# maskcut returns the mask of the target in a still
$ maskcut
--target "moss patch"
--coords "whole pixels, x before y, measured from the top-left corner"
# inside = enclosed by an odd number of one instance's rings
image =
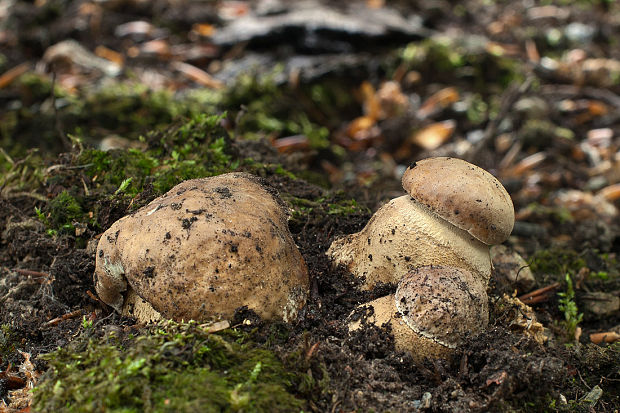
[[[292,384],[298,380],[299,373],[286,369],[274,354],[248,341],[247,335],[231,330],[218,333],[209,333],[208,328],[192,323],[169,323],[149,328],[146,334],[121,340],[115,333],[103,338],[77,341],[67,348],[62,348],[41,357],[49,362],[50,368],[43,377],[34,394],[34,411],[47,412],[65,411],[76,412],[108,411],[115,412],[169,411],[174,412],[224,412],[247,411],[292,412],[301,410],[305,404],[292,394]]]

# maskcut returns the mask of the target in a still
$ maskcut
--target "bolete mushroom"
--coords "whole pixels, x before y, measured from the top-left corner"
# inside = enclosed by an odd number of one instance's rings
[[[485,286],[479,278],[474,276],[467,270],[442,266],[423,266],[411,271],[401,279],[395,294],[386,296],[362,305],[353,314],[367,313],[366,322],[379,326],[390,325],[394,337],[395,349],[410,352],[415,360],[420,361],[426,357],[433,358],[449,358],[456,348],[464,343],[465,339],[476,335],[484,330],[488,323],[488,301]],[[349,323],[349,330],[356,330],[363,324],[359,321]]]
[[[265,319],[295,320],[301,307],[305,304],[309,283],[307,267],[288,230],[286,208],[274,190],[263,184],[260,178],[244,173],[229,173],[213,177],[189,180],[181,183],[136,212],[117,221],[102,236],[98,245],[94,278],[96,290],[101,300],[121,312],[147,322],[160,317],[182,320],[203,320],[219,317],[230,319],[238,307],[246,306]]]
[[[378,283],[397,283],[403,275],[418,267],[428,265],[445,265],[470,271],[486,285],[491,274],[491,261],[489,255],[489,245],[503,242],[509,235],[514,224],[514,208],[509,195],[499,181],[486,171],[461,159],[440,157],[426,159],[412,164],[403,175],[403,187],[410,194],[393,199],[379,209],[360,232],[337,239],[330,246],[328,253],[334,263],[346,266],[353,275],[365,278],[364,289],[370,289]]]

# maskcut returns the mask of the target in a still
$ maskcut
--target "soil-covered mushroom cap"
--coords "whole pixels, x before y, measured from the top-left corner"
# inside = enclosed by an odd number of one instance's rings
[[[401,280],[395,295],[395,302],[396,308],[407,325],[416,333],[445,347],[454,348],[462,343],[464,339],[470,335],[474,335],[484,330],[488,323],[488,299],[484,285],[468,271],[451,267],[439,266],[425,266],[412,271]]]
[[[412,271],[402,279],[395,294],[383,297],[362,305],[352,313],[349,331],[360,329],[363,320],[377,326],[389,325],[394,338],[394,343],[397,350],[410,352],[415,360],[420,361],[426,358],[450,358],[457,346],[462,344],[468,337],[472,337],[484,330],[488,323],[488,299],[482,282],[467,271],[443,266],[425,266]]]
[[[185,181],[133,214],[116,222],[103,234],[98,244],[95,277],[96,290],[102,300],[118,310],[133,315],[147,314],[145,322],[152,318],[154,311],[134,308],[135,303],[142,305],[145,301],[164,317],[179,320],[204,320],[216,317],[231,318],[238,307],[246,306],[265,319],[295,320],[305,302],[309,283],[306,265],[288,230],[286,209],[276,193],[263,184],[258,177],[242,173],[230,173],[214,177]]]
[[[412,197],[438,215],[452,224],[466,231],[481,241],[489,245],[498,244],[507,239],[511,232],[514,225],[514,208],[511,198],[500,182],[488,172],[461,159],[444,157],[437,157],[422,160],[414,163],[407,169],[402,178],[403,187]]]

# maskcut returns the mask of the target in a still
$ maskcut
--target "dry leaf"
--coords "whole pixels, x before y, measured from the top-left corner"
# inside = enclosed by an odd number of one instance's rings
[[[363,107],[366,117],[376,120],[380,118],[380,112],[381,110],[379,102],[377,98],[375,89],[370,82],[364,81],[360,87],[360,92],[362,96],[363,102]]]
[[[363,140],[367,133],[376,123],[375,118],[368,116],[362,116],[357,118],[350,122],[347,128],[347,135],[352,138],[358,140]]]
[[[304,135],[295,135],[274,140],[271,144],[281,153],[288,153],[308,149],[309,147],[309,142],[308,138]]]
[[[383,119],[395,117],[403,114],[409,106],[409,100],[407,96],[403,94],[399,83],[395,81],[385,81],[376,93],[376,101],[378,101],[379,109],[379,119]]]
[[[449,87],[442,89],[432,95],[428,98],[426,100],[418,111],[418,116],[421,118],[425,118],[438,111],[441,110],[458,101],[460,97],[459,93],[457,89],[453,87]]]
[[[446,121],[434,123],[416,132],[411,136],[410,141],[427,150],[433,150],[438,148],[450,138],[455,130],[456,124],[455,120],[446,120]]]
[[[214,78],[203,70],[195,66],[182,62],[172,62],[172,68],[178,71],[186,76],[190,79],[206,87],[216,89],[220,89],[224,86],[222,82]]]
[[[211,37],[216,32],[216,28],[214,25],[206,23],[197,23],[192,26],[192,33],[193,33],[202,37]]]
[[[617,200],[620,199],[620,183],[615,183],[617,184],[610,185],[601,189],[598,193],[597,196],[603,197],[606,200],[612,202]]]
[[[248,3],[244,1],[224,1],[219,4],[218,11],[218,15],[221,19],[226,20],[232,20],[243,16],[248,14],[250,8]]]
[[[613,331],[610,331],[606,332],[596,333],[590,334],[590,338],[591,342],[595,344],[608,343],[613,343],[620,340],[620,334],[617,333]]]
[[[514,175],[519,176],[541,164],[548,156],[543,152],[538,152],[526,157],[520,161],[514,166],[510,172]]]
[[[170,47],[169,43],[165,40],[161,39],[153,40],[143,43],[140,47],[140,54],[151,55],[157,56],[161,58],[165,58],[170,56]]]
[[[115,31],[115,35],[119,37],[134,36],[150,36],[156,30],[154,26],[150,23],[145,21],[134,21],[122,24],[116,27]]]
[[[122,67],[124,63],[124,57],[119,53],[102,45],[96,47],[95,52],[96,55],[117,64],[120,67]]]
[[[0,89],[4,88],[10,84],[16,79],[23,74],[29,69],[30,65],[29,63],[23,63],[19,65],[12,68],[0,75]]]

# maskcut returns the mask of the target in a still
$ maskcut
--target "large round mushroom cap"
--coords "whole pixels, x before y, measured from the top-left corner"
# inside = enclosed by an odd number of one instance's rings
[[[425,266],[408,273],[400,282],[394,297],[396,309],[406,324],[417,334],[446,347],[453,348],[461,344],[468,335],[474,335],[484,330],[488,323],[488,300],[485,288],[482,282],[466,270],[442,266]]]
[[[309,283],[306,265],[289,232],[285,207],[274,191],[263,185],[259,178],[245,173],[230,173],[214,177],[185,181],[138,211],[117,221],[102,236],[98,244],[95,274],[96,291],[102,300],[116,309],[150,321],[154,311],[132,308],[136,303],[140,305],[145,301],[164,317],[179,320],[204,320],[216,317],[231,318],[238,307],[246,306],[265,319],[294,320],[305,302]]]
[[[511,198],[500,182],[488,172],[481,168],[458,158],[438,157],[422,160],[414,163],[407,169],[402,178],[403,188],[417,201],[426,206],[434,213],[488,245],[499,244],[508,238],[514,226],[514,208]]]

